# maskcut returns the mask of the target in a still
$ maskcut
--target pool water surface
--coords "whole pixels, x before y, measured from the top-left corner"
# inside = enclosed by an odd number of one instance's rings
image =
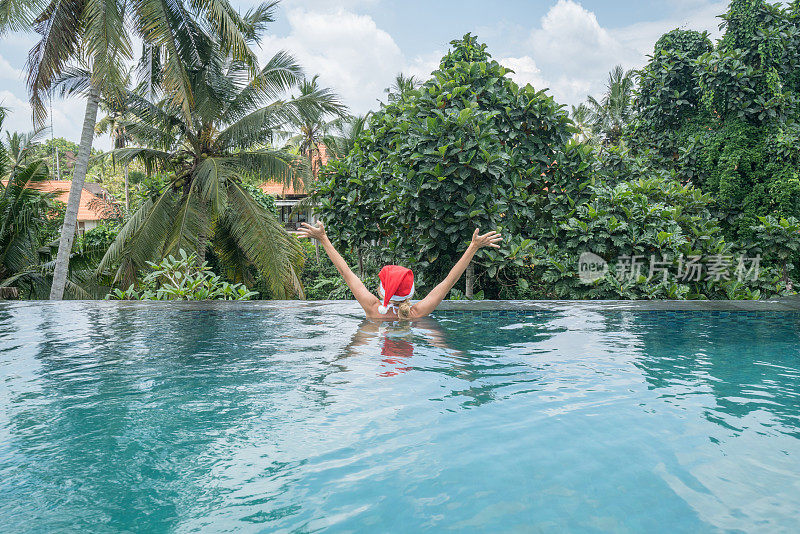
[[[797,532],[800,509],[800,313],[612,311],[568,306],[556,311],[443,312],[417,324],[376,324],[364,320],[357,306],[347,303],[208,306],[68,302],[0,305],[0,523],[2,532],[678,532]]]

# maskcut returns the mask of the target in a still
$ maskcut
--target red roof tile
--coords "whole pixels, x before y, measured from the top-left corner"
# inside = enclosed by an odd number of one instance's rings
[[[264,193],[277,197],[283,197],[295,195],[305,195],[306,193],[302,186],[296,190],[291,186],[286,186],[280,182],[268,181],[263,183],[259,186]],[[315,175],[319,168],[327,163],[331,159],[324,144],[320,143],[318,146],[319,150],[319,156],[313,162],[312,169]]]
[[[114,204],[106,190],[96,184],[86,184],[82,191],[77,218],[77,222],[93,221],[118,217],[120,213],[119,208]],[[55,193],[54,199],[67,203],[72,182],[68,180],[51,180],[34,183],[31,187],[47,193]],[[87,190],[91,188],[94,192]]]

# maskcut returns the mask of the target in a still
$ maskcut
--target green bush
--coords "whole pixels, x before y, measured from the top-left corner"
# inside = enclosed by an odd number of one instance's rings
[[[144,277],[142,287],[137,289],[132,285],[126,290],[114,289],[106,296],[106,300],[249,300],[258,294],[249,290],[242,284],[232,284],[222,280],[219,276],[213,273],[205,262],[198,264],[195,254],[187,255],[184,250],[180,249],[178,258],[169,255],[159,263],[147,262],[153,270]]]
[[[533,285],[534,281],[547,290],[541,297],[595,299],[650,299],[759,298],[762,282],[738,281],[736,273],[737,262],[745,252],[734,250],[725,240],[718,224],[709,211],[710,197],[694,187],[682,185],[667,175],[655,175],[613,185],[600,181],[590,185],[591,200],[577,209],[574,215],[554,229],[551,244],[541,243],[541,256],[533,258],[534,265],[527,285]],[[608,262],[608,272],[601,278],[588,284],[579,279],[578,261],[583,252],[593,252]],[[715,270],[725,270],[719,276],[701,272],[700,279],[681,280],[681,273],[686,274],[691,258],[701,258],[705,268],[716,261]]]
[[[418,270],[418,286],[430,288],[446,274],[465,248],[475,228],[500,229],[510,235],[519,235],[533,218],[537,197],[552,183],[553,166],[574,130],[564,109],[543,91],[537,91],[531,86],[520,87],[507,76],[510,71],[493,60],[476,38],[468,34],[463,39],[452,42],[453,48],[443,59],[433,77],[404,98],[389,105],[371,117],[369,128],[358,140],[354,149],[345,159],[326,167],[315,194],[322,219],[329,222],[329,235],[336,245],[354,251],[373,244],[386,251],[386,262],[400,262]],[[502,251],[480,250],[476,264],[481,269],[508,253],[512,244],[506,243]]]

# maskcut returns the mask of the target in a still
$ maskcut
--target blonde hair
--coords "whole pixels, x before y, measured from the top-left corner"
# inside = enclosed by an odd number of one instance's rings
[[[398,318],[403,319],[407,319],[411,318],[411,310],[412,306],[410,297],[403,301],[395,303],[397,307],[397,312]],[[379,284],[377,291],[382,300],[384,296],[384,292]]]
[[[411,304],[410,299],[406,299],[398,304],[398,309],[397,314],[400,319],[409,319],[411,316],[411,309],[412,305]]]

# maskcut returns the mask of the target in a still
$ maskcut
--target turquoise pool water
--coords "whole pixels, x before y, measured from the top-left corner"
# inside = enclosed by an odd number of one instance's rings
[[[800,317],[795,313],[707,313],[603,312],[584,307],[548,312],[445,313],[412,327],[370,325],[350,304],[196,308],[190,306],[62,303],[0,306],[0,523],[2,532],[564,532],[796,532],[800,503]]]

